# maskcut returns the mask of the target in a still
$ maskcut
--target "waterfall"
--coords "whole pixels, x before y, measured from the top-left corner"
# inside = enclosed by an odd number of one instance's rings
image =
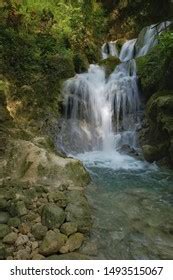
[[[57,138],[58,145],[62,147],[66,153],[75,155],[80,153],[101,151],[112,156],[114,152],[114,157],[118,157],[119,162],[122,162],[122,157],[120,161],[119,156],[124,147],[134,150],[138,147],[136,132],[137,128],[140,123],[140,112],[141,106],[137,81],[135,57],[146,54],[157,42],[157,34],[163,30],[165,23],[157,26],[157,30],[153,25],[142,30],[138,38],[125,42],[120,51],[118,52],[117,41],[106,43],[102,46],[102,54],[104,59],[110,55],[119,57],[122,62],[115,69],[111,75],[107,78],[105,74],[105,69],[97,65],[91,65],[86,73],[78,74],[65,82],[63,92],[64,98],[65,117],[62,122],[62,126]],[[170,23],[166,22],[166,27]]]
[[[133,39],[131,40],[130,40],[124,43],[124,45],[122,47],[119,57],[121,61],[128,61],[134,58],[135,56],[135,44],[137,40],[138,39]]]
[[[112,42],[105,43],[103,44],[102,49],[102,55],[103,59],[107,59],[110,56],[114,56],[119,57],[119,52],[117,46],[117,41],[110,41]]]
[[[166,29],[170,26],[171,22],[172,21],[166,21],[159,24],[154,24],[150,26],[143,28],[138,37],[138,38],[126,41],[119,52],[117,46],[118,41],[105,43],[102,47],[102,59],[106,59],[110,56],[115,56],[119,58],[122,62],[130,60],[134,58],[146,55],[158,42],[158,36]]]
[[[66,125],[64,125],[64,133],[65,135],[69,134],[69,146],[72,152],[79,152],[87,150],[99,150],[110,151],[115,149],[122,145],[136,146],[135,133],[134,133],[137,121],[138,114],[140,107],[140,103],[137,84],[136,69],[135,60],[131,60],[118,65],[108,79],[106,79],[104,68],[100,67],[97,65],[91,65],[87,73],[79,74],[73,78],[66,81],[64,85],[64,95],[65,99],[64,104],[66,112],[65,113]],[[67,146],[67,145],[65,150],[69,150]]]

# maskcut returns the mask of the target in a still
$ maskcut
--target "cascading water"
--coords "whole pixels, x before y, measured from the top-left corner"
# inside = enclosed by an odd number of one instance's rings
[[[172,195],[173,175],[164,170],[158,172],[158,168],[134,157],[128,155],[128,147],[134,148],[138,147],[136,133],[137,127],[140,122],[140,113],[141,105],[137,82],[135,57],[146,54],[156,42],[153,36],[157,34],[153,26],[145,29],[137,39],[127,41],[119,52],[115,42],[105,44],[102,48],[103,60],[110,55],[118,56],[122,61],[107,79],[104,68],[91,64],[87,73],[80,74],[67,81],[64,86],[64,104],[66,111],[61,130],[58,134],[58,146],[62,147],[66,153],[83,161],[90,173],[92,181],[88,187],[86,193],[92,209],[93,225],[90,235],[91,240],[99,245],[97,259],[173,259],[172,219],[173,209],[171,205],[172,201]]]
[[[140,102],[137,85],[136,69],[134,60],[120,64],[110,76],[107,81],[104,69],[96,65],[91,65],[87,73],[81,74],[67,81],[64,87],[66,114],[66,120],[71,123],[71,127],[70,132],[72,139],[78,143],[79,147],[83,148],[83,142],[85,142],[85,149],[88,151],[110,151],[114,150],[123,144],[127,144],[131,146],[135,145],[135,133],[134,133],[140,107]],[[76,152],[75,148],[72,150],[73,145],[71,145],[71,152]]]
[[[65,82],[64,89],[64,94],[65,100],[64,105],[66,109],[66,115],[57,144],[62,146],[66,153],[75,155],[87,152],[105,151],[110,153],[114,152],[115,158],[120,155],[118,151],[122,150],[123,146],[127,146],[131,149],[137,148],[137,143],[136,130],[140,121],[140,101],[139,92],[137,84],[136,65],[134,58],[138,56],[145,55],[157,42],[157,34],[170,24],[170,22],[166,22],[155,26],[153,25],[143,29],[138,38],[125,42],[119,52],[116,41],[104,44],[102,48],[102,55],[104,59],[110,55],[119,57],[122,63],[117,66],[111,75],[107,79],[104,68],[97,65],[91,65],[87,73],[79,74]]]
[[[170,21],[166,21],[156,25],[154,24],[150,26],[144,28],[140,33],[137,39],[134,39],[126,41],[123,45],[120,51],[118,51],[118,46],[117,48],[118,41],[105,43],[102,47],[102,58],[105,59],[109,57],[110,56],[115,56],[119,58],[122,62],[124,61],[128,61],[131,59],[142,56],[146,55],[158,42],[158,35],[160,35],[164,30],[168,28],[171,23]]]

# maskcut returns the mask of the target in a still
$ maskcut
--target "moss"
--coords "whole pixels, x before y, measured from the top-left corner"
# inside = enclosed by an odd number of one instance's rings
[[[145,145],[143,151],[144,149],[144,155],[146,159],[150,158],[150,161],[157,160],[162,158],[173,159],[171,149],[173,141],[173,118],[172,114],[173,108],[173,91],[169,91],[165,90],[166,91],[161,91],[154,94],[149,100],[146,107],[146,117],[148,125],[147,129],[143,129],[141,133],[141,143]],[[153,153],[153,149],[146,149],[147,146],[156,148]]]
[[[160,91],[164,89],[169,90],[173,90],[173,78],[172,80],[173,72],[173,37],[168,33],[165,34],[163,38],[161,36],[160,43],[160,44],[153,48],[152,51],[145,56],[137,58],[136,60],[137,66],[137,74],[138,74],[142,90],[147,99],[153,94],[158,91]]]
[[[73,58],[73,60],[76,74],[77,73],[81,73],[87,71],[88,67],[89,67],[89,63],[87,58],[85,54],[77,53],[76,53]]]
[[[46,59],[43,63],[43,67],[45,71],[48,75],[50,79],[50,80],[55,78],[55,79],[59,78],[60,79],[67,79],[72,77],[75,75],[75,71],[73,61],[72,56],[69,56],[51,55],[46,58]]]
[[[95,45],[97,44],[91,43],[85,48],[84,52],[87,58],[89,63],[91,64],[95,63],[99,63],[98,62],[101,58],[100,46]]]
[[[78,161],[77,161],[75,162],[74,162],[67,164],[66,168],[68,177],[72,179],[75,184],[79,186],[86,186],[90,181],[90,177],[88,173],[85,169],[83,165]]]
[[[119,58],[113,57],[115,56],[110,56],[110,57],[101,61],[100,61],[99,65],[104,67],[106,71],[106,73],[108,76],[114,71],[116,66],[119,64],[120,64],[120,62]]]

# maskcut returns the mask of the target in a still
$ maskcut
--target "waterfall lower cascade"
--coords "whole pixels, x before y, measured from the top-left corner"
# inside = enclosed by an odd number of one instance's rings
[[[137,149],[137,143],[136,130],[140,122],[140,113],[141,105],[137,81],[135,57],[144,55],[157,43],[157,39],[156,35],[164,29],[165,24],[168,26],[170,22],[166,22],[159,25],[156,30],[153,25],[144,29],[137,39],[130,40],[124,43],[119,53],[115,43],[111,42],[103,45],[102,50],[103,60],[110,55],[119,57],[122,63],[117,66],[111,75],[107,78],[105,73],[105,69],[97,65],[90,65],[88,73],[78,74],[73,78],[66,81],[64,86],[65,110],[65,117],[58,140],[58,145],[62,146],[66,153],[78,156],[80,159],[101,165],[106,163],[107,167],[114,168],[140,168],[143,163],[135,160],[131,157],[122,153],[123,147],[133,149]]]

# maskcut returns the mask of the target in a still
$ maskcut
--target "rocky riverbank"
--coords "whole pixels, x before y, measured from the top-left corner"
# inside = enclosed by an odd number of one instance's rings
[[[7,105],[5,96],[1,90],[1,110],[1,139],[4,140],[1,150],[1,165],[0,196],[0,259],[18,260],[41,259],[88,259],[88,256],[77,252],[89,246],[87,241],[89,232],[91,227],[91,220],[90,209],[85,194],[85,188],[90,181],[90,177],[81,163],[77,160],[60,157],[50,146],[48,136],[36,136],[27,140],[26,133],[21,132],[19,127],[16,128],[15,121],[11,118],[7,109]]]

